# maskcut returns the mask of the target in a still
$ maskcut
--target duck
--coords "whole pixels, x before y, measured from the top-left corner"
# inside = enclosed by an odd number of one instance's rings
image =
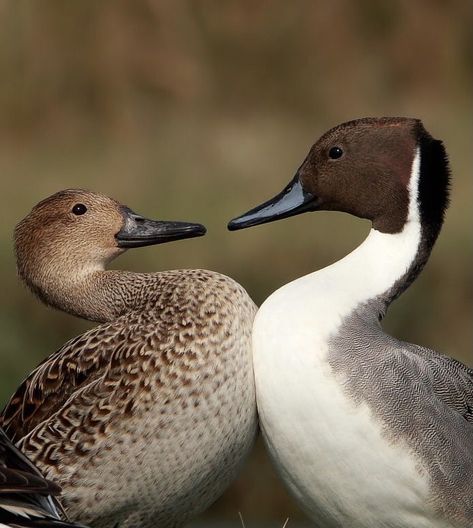
[[[283,481],[317,528],[465,528],[473,526],[473,370],[461,362],[424,347],[397,339],[383,331],[381,323],[390,304],[410,286],[426,264],[440,231],[449,200],[450,169],[444,144],[430,135],[420,120],[406,117],[372,117],[350,121],[334,127],[316,141],[289,184],[278,195],[229,222],[229,230],[236,230],[319,210],[344,212],[372,222],[367,238],[349,254],[333,264],[288,283],[271,294],[259,308],[253,327],[253,349],[258,411],[266,446]]]
[[[30,373],[3,409],[1,423],[7,435],[47,477],[63,489],[61,501],[69,517],[95,528],[178,527],[208,507],[236,477],[254,442],[258,425],[251,351],[251,332],[256,306],[241,285],[219,273],[195,268],[144,273],[106,269],[107,265],[125,250],[204,235],[206,229],[201,224],[147,219],[109,196],[80,189],[65,189],[39,202],[15,228],[14,239],[18,276],[45,305],[100,324],[69,341]]]
[[[56,497],[60,492],[60,488],[54,483],[44,478],[39,471],[24,454],[15,447],[1,428],[0,430],[0,527],[5,528],[85,528],[84,526],[62,520],[64,513]]]

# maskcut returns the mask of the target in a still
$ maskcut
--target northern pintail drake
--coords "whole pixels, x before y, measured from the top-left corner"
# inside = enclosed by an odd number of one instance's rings
[[[402,342],[383,332],[380,323],[390,303],[411,284],[425,265],[442,225],[448,200],[449,170],[443,143],[432,138],[419,120],[406,118],[366,118],[342,124],[323,135],[313,146],[291,182],[278,196],[229,223],[229,229],[238,229],[292,216],[306,211],[337,210],[370,220],[373,227],[364,242],[346,257],[332,265],[287,284],[271,295],[260,308],[254,323],[253,351],[259,415],[266,444],[283,479],[318,528],[471,528],[473,524],[473,370],[458,361],[418,345]]]
[[[80,528],[82,526],[61,520],[65,515],[55,497],[60,493],[60,488],[55,484],[45,479],[31,461],[13,445],[4,432],[0,428],[0,528]]]
[[[199,224],[147,220],[109,197],[81,190],[64,190],[42,201],[15,228],[15,246],[19,275],[36,295],[48,305],[101,324],[70,341],[40,364],[22,384],[3,411],[3,425],[7,434],[47,477],[62,486],[65,511],[74,519],[97,528],[176,527],[209,506],[236,476],[255,439],[257,420],[251,352],[251,330],[256,307],[242,287],[226,276],[206,270],[176,270],[151,273],[105,270],[105,265],[127,249],[203,235],[206,229]]]

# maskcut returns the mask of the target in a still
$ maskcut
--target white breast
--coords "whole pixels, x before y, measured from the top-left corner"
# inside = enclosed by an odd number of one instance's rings
[[[419,474],[414,457],[405,446],[389,444],[383,433],[381,424],[376,422],[366,405],[356,406],[344,393],[325,360],[326,346],[318,337],[314,323],[288,309],[283,295],[264,306],[258,315],[254,330],[255,370],[258,405],[262,429],[270,452],[284,480],[314,521],[320,520],[320,526],[345,526],[353,528],[387,527],[418,528],[431,526],[424,506],[428,499],[428,481]],[[274,317],[278,307],[283,307],[279,312],[286,315],[282,318]],[[404,512],[401,519],[398,512]]]

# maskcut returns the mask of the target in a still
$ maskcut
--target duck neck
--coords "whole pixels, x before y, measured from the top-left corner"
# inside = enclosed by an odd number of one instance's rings
[[[47,283],[42,281],[40,289],[32,284],[28,284],[35,294],[45,303],[60,310],[85,319],[97,322],[109,322],[128,312],[141,309],[150,301],[152,297],[156,297],[156,288],[151,287],[152,282],[158,282],[159,274],[136,273],[127,271],[97,269],[89,271],[88,273],[76,274],[71,281],[62,281],[59,287],[57,281],[52,281],[51,288],[47,288]]]
[[[334,307],[337,313],[342,318],[364,304],[370,307],[362,312],[371,319],[379,321],[383,318],[391,302],[399,296],[412,282],[420,272],[428,258],[431,249],[424,246],[421,224],[415,221],[406,223],[402,232],[395,234],[388,234],[372,229],[363,243],[351,253],[341,260],[318,273],[314,273],[314,281],[324,288],[330,288],[331,295],[336,302]]]
[[[423,268],[429,257],[441,226],[441,221],[431,223],[425,220],[420,212],[421,204],[418,198],[421,168],[419,151],[413,160],[409,189],[409,205],[403,229],[396,233],[383,233],[373,228],[363,243],[351,253],[331,266],[307,277],[317,287],[317,297],[331,299],[333,303],[327,303],[327,310],[332,306],[337,320],[349,314],[362,305],[370,305],[363,313],[368,317],[379,321],[383,318],[391,302],[397,298],[415,279]]]

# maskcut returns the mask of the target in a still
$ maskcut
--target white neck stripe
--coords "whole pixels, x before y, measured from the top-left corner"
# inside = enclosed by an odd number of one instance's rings
[[[418,198],[419,189],[420,169],[420,149],[417,147],[415,155],[413,160],[409,182],[408,188],[409,196],[409,205],[407,221],[419,221],[420,219],[419,207]]]

